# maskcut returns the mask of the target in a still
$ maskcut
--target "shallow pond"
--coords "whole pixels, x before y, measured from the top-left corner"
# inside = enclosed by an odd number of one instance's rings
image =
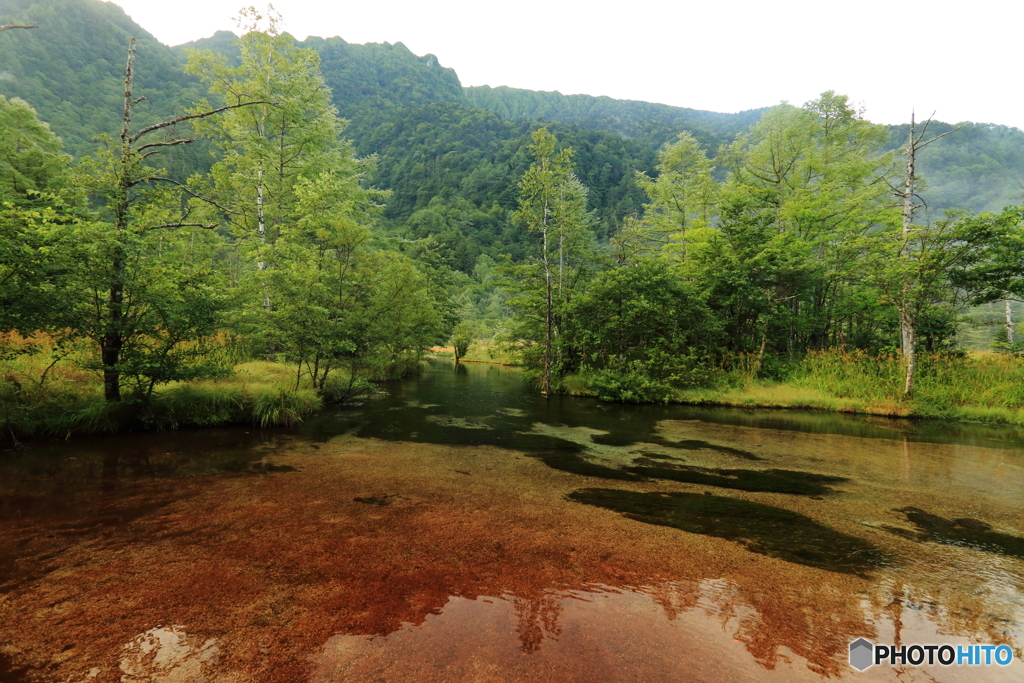
[[[435,363],[419,380],[397,383],[361,408],[332,410],[292,430],[222,429],[81,439],[0,453],[0,681],[242,682],[447,681],[809,681],[838,678],[869,681],[1022,681],[1024,638],[1024,435],[1020,430],[792,412],[611,405],[567,396],[544,400],[526,388],[512,368]],[[1014,655],[1009,666],[876,665],[860,673],[848,665],[848,645],[859,637],[880,644],[1008,644]]]

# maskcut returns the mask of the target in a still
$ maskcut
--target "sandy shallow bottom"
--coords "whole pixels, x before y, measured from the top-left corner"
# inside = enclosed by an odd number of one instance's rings
[[[662,435],[756,448],[760,467],[787,467],[850,477],[838,493],[819,500],[794,495],[751,493],[671,482],[618,482],[558,471],[522,453],[488,446],[449,446],[340,436],[318,443],[283,436],[255,454],[270,470],[172,478],[142,477],[62,492],[73,505],[36,509],[8,505],[0,529],[0,681],[236,682],[453,681],[814,681],[841,677],[867,681],[1023,681],[1024,561],[992,553],[906,539],[882,528],[909,526],[893,508],[913,505],[942,516],[983,518],[1005,533],[1024,535],[1022,460],[1007,451],[666,421],[658,426]],[[566,495],[582,487],[705,492],[784,507],[885,549],[894,560],[864,577],[825,571],[750,552],[741,543],[633,521],[611,510],[575,503]],[[1015,660],[1007,667],[875,666],[860,674],[847,665],[847,645],[860,636],[879,643],[1009,644]],[[744,465],[720,451],[688,452],[689,462],[703,466]],[[155,434],[143,450],[150,466],[166,456]],[[612,462],[629,454],[595,447],[594,456]]]

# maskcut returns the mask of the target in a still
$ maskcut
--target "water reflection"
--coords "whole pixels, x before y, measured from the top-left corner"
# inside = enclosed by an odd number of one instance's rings
[[[454,373],[450,363],[434,360],[423,378],[390,384],[383,395],[374,402],[375,407],[404,407],[409,400],[420,403],[422,415],[403,414],[406,424],[394,414],[373,416],[369,421],[353,420],[347,410],[319,416],[300,429],[305,435],[325,438],[357,427],[361,435],[382,438],[405,438],[416,429],[411,423],[422,421],[428,414],[453,416],[488,415],[514,418],[493,423],[497,431],[515,430],[529,431],[532,422],[609,432],[608,445],[625,445],[646,441],[656,432],[655,425],[662,420],[687,420],[733,427],[749,427],[807,434],[836,434],[853,437],[1018,449],[1024,444],[1024,428],[1019,427],[865,416],[853,416],[822,412],[659,405],[606,404],[596,400],[557,395],[547,399],[523,384],[517,370],[487,364],[460,365]],[[414,439],[434,443],[488,443],[498,445],[538,442],[527,438],[524,442],[506,433],[490,435],[425,432]]]
[[[887,642],[966,643],[941,632],[931,620],[913,612],[865,625],[872,612],[871,602],[851,603],[831,615],[832,624],[824,629],[799,620],[774,621],[770,595],[758,595],[752,602],[742,585],[721,578],[696,581],[666,581],[646,586],[617,588],[591,584],[582,589],[549,589],[530,599],[507,594],[499,597],[449,597],[444,605],[416,623],[407,623],[385,635],[335,635],[313,656],[310,683],[340,683],[362,681],[538,681],[593,682],[634,680],[657,681],[811,681],[853,674],[846,662],[847,644],[859,636]],[[856,676],[861,680],[979,681],[976,671],[967,672],[938,667],[891,667],[883,665]],[[1017,681],[1020,669],[986,670],[985,681]]]
[[[470,366],[457,374],[443,366],[417,382],[400,383],[360,410],[336,410],[291,431],[214,430],[88,440],[0,459],[0,670],[25,671],[25,681],[82,680],[92,671],[126,681],[224,680],[290,683],[297,681],[574,680],[813,681],[848,676],[847,643],[861,636],[877,642],[1007,643],[1020,658],[1024,635],[1024,559],[926,539],[904,510],[917,508],[945,521],[983,520],[998,534],[1024,536],[1024,458],[992,430],[939,443],[869,420],[829,431],[825,420],[783,430],[777,417],[767,428],[742,411],[697,412],[679,407],[608,406],[567,398],[539,399],[506,369]],[[737,509],[782,509],[781,520],[799,519],[882,549],[892,561],[846,574],[779,559],[802,550],[789,523],[759,533],[787,550],[766,556],[748,551],[752,534],[649,523],[569,498],[574,491],[610,487],[638,496],[711,493]],[[749,470],[811,472],[837,478],[823,497],[720,487],[717,481],[642,480],[621,468],[640,466],[732,477]],[[971,680],[962,671],[874,668],[856,680]],[[986,681],[1022,680],[1019,660],[1011,668],[985,670]],[[631,475],[615,482],[600,478],[603,467]]]
[[[469,599],[452,596],[437,613],[428,615],[421,624],[408,624],[385,636],[336,635],[312,659],[311,683],[340,683],[350,681],[417,681],[440,680],[467,681],[542,681],[589,682],[639,680],[657,681],[694,680],[759,680],[744,664],[743,648],[726,631],[708,630],[703,619],[688,620],[690,609],[678,598],[701,591],[699,585],[666,583],[644,589],[616,589],[604,586],[588,586],[588,590],[549,590],[529,599],[510,595]],[[673,613],[667,617],[666,601]]]
[[[220,651],[214,638],[204,640],[186,633],[183,626],[155,627],[138,635],[125,647],[120,661],[121,683],[201,683],[216,680],[213,669]]]

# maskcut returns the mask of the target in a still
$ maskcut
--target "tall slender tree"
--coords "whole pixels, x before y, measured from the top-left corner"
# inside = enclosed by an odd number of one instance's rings
[[[539,238],[540,308],[543,322],[542,347],[541,390],[544,395],[551,393],[553,366],[556,361],[556,343],[559,311],[571,297],[583,272],[583,261],[590,245],[589,218],[586,210],[587,190],[572,172],[572,149],[556,150],[557,139],[545,128],[540,128],[533,133],[529,148],[534,160],[520,181],[519,209],[513,213],[513,221]],[[520,269],[520,277],[527,271]]]
[[[901,204],[901,234],[902,240],[898,259],[904,263],[905,280],[900,294],[892,297],[898,312],[900,324],[900,347],[905,369],[904,386],[904,395],[908,397],[912,394],[916,364],[916,328],[920,311],[919,299],[913,295],[919,284],[914,278],[917,271],[911,263],[920,259],[914,248],[915,242],[922,242],[922,236],[915,236],[914,213],[923,205],[918,194],[917,155],[924,147],[957,130],[957,128],[925,140],[931,117],[925,122],[920,131],[917,130],[915,115],[912,111],[908,141],[902,152],[907,164],[901,188],[893,188]],[[931,241],[924,237],[925,242]]]

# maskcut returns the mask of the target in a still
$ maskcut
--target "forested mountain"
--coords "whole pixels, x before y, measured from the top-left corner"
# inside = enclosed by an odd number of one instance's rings
[[[1022,296],[1024,289],[1024,208],[972,216],[1015,200],[1024,167],[1024,132],[995,125],[934,123],[927,135],[951,132],[926,149],[909,148],[932,186],[910,174],[896,152],[909,130],[873,124],[842,94],[828,91],[807,103],[725,115],[600,97],[461,86],[455,72],[400,45],[350,45],[340,38],[293,40],[275,12],[240,9],[241,38],[227,31],[176,49],[162,45],[113,5],[95,0],[0,0],[0,20],[40,25],[0,37],[0,332],[36,330],[86,350],[85,367],[102,371],[104,400],[120,404],[123,389],[146,401],[160,384],[210,376],[229,368],[215,347],[242,344],[233,354],[293,364],[292,394],[306,382],[317,396],[351,397],[358,380],[399,376],[415,369],[425,348],[454,339],[493,338],[517,355],[544,391],[586,392],[612,400],[668,400],[684,387],[793,376],[834,350],[886,360],[897,350],[905,368],[904,398],[912,396],[917,349],[937,357],[954,352],[956,331],[966,306]],[[20,384],[12,383],[12,402],[31,420]],[[1002,349],[1017,349],[1009,321]]]
[[[453,266],[469,272],[478,254],[522,256],[524,235],[507,220],[516,200],[515,182],[527,166],[525,149],[531,130],[548,123],[562,145],[574,147],[576,172],[589,189],[588,201],[598,237],[605,240],[620,228],[625,217],[642,212],[642,194],[636,184],[634,171],[653,174],[657,150],[688,130],[711,157],[761,117],[764,109],[728,114],[607,98],[485,86],[463,88],[454,70],[441,66],[433,55],[415,56],[402,43],[353,45],[340,38],[310,38],[297,44],[318,51],[322,74],[358,154],[379,157],[373,183],[392,191],[384,221],[399,234],[411,237],[434,235]],[[0,95],[25,98],[63,141],[66,149],[78,157],[94,148],[94,135],[115,132],[119,118],[125,47],[130,36],[138,37],[137,90],[147,96],[135,115],[142,124],[185,110],[205,95],[203,84],[183,70],[191,50],[209,50],[237,58],[236,35],[222,30],[209,38],[173,48],[160,44],[116,5],[95,0],[0,0],[0,19],[30,21],[41,27],[32,31],[7,32],[0,44]],[[918,164],[929,185],[925,197],[935,217],[943,209],[997,210],[1024,194],[1024,133],[1017,129],[985,124],[965,124],[961,130],[940,140],[922,154]],[[209,147],[198,144],[175,149],[162,160],[179,179],[210,167]],[[888,147],[897,148],[906,138],[906,126],[892,126]],[[936,134],[951,129],[950,124],[934,123]],[[721,180],[726,171],[723,165],[715,173]]]
[[[441,67],[434,55],[416,56],[402,44],[350,44],[339,37],[323,38],[310,36],[307,40],[296,42],[299,47],[313,49],[319,53],[321,70],[326,84],[332,91],[334,103],[340,116],[349,121],[348,134],[358,144],[366,134],[395,112],[406,108],[422,106],[438,102],[465,102],[462,88],[454,69]],[[174,47],[172,51],[185,61],[190,50],[210,50],[237,58],[237,36],[231,32],[219,31],[214,36]]]
[[[515,208],[518,195],[516,184],[530,163],[525,150],[534,123],[506,121],[488,112],[454,104],[442,103],[406,110],[371,132],[362,147],[380,155],[377,182],[394,190],[385,215],[393,221],[404,223],[410,237],[438,236],[458,268],[469,271],[479,253],[508,254],[518,261],[525,256],[523,232],[513,227],[508,214]],[[591,189],[590,206],[599,238],[607,239],[627,217],[642,210],[643,196],[635,181],[634,170],[653,170],[655,153],[650,148],[605,132],[555,125],[561,144],[574,150],[580,179]]]
[[[137,76],[138,89],[146,95],[136,114],[139,123],[146,124],[161,120],[201,97],[204,91],[197,79],[184,73],[182,60],[133,21],[115,4],[91,0],[0,0],[0,21],[22,20],[40,27],[29,31],[7,31],[0,42],[0,96],[23,98],[32,106],[62,140],[67,151],[78,157],[95,149],[94,137],[100,133],[116,134],[123,105],[123,81],[128,38],[135,35],[142,58]],[[200,149],[183,149],[169,156],[167,163],[194,167],[206,161]]]
[[[726,114],[637,101],[616,100],[606,96],[564,95],[558,92],[541,92],[506,87],[475,86],[465,89],[466,96],[473,105],[511,119],[554,121],[573,124],[581,127],[615,133],[625,138],[638,139],[656,149],[673,140],[683,130],[687,130],[712,153],[722,144],[731,142],[737,134],[757,121],[765,109],[756,109],[733,114]]]
[[[723,144],[730,142],[741,132],[757,122],[766,109],[759,109],[730,114],[717,113],[643,102],[617,100],[610,98],[534,91],[504,87],[477,86],[465,89],[466,95],[474,105],[512,119],[556,121],[609,132],[640,141],[656,149],[673,141],[682,130],[689,131],[711,156]],[[928,181],[926,198],[933,217],[938,218],[943,210],[997,211],[1024,198],[1024,132],[1017,128],[985,123],[961,123],[956,125],[935,121],[929,129],[935,135],[958,129],[935,143],[919,158],[919,170]],[[889,126],[891,133],[886,149],[898,149],[906,143],[909,125]]]

